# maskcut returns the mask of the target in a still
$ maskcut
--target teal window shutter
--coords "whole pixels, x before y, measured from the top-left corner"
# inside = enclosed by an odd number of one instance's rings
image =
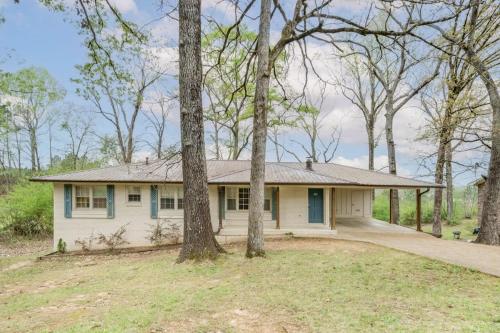
[[[114,185],[107,185],[107,218],[109,218],[111,219],[115,217],[115,210],[114,199],[115,193],[114,189],[115,189]]]
[[[220,187],[218,193],[219,214],[219,218],[221,219],[225,219],[225,187]]]
[[[151,201],[150,199],[151,205],[151,218],[153,219],[157,219],[158,217],[158,189],[157,185],[151,185]]]
[[[275,186],[272,190],[271,210],[272,216],[272,220],[276,220],[277,216],[277,194],[278,188],[276,187]]]
[[[72,185],[70,184],[64,184],[64,217],[67,218],[71,218],[72,216]]]

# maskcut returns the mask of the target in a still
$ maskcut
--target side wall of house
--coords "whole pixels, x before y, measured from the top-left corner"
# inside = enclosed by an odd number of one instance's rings
[[[183,230],[183,211],[176,206],[173,210],[158,209],[158,219],[152,219],[151,214],[151,184],[133,184],[140,187],[141,201],[136,203],[128,203],[127,192],[127,186],[132,184],[114,184],[114,218],[108,218],[105,209],[79,209],[75,207],[75,189],[73,185],[71,218],[66,218],[64,214],[64,184],[54,183],[54,249],[56,249],[59,238],[66,242],[68,250],[81,250],[81,246],[74,241],[83,241],[93,249],[105,248],[105,246],[98,243],[97,237],[102,234],[108,236],[117,231],[120,227],[125,226],[126,231],[123,238],[128,242],[127,246],[149,246],[153,243],[148,239],[158,220],[168,227],[176,226],[181,237]],[[218,223],[217,188],[209,185],[210,209],[213,228],[217,230]],[[98,184],[81,184],[91,186]]]
[[[123,238],[129,243],[125,246],[147,246],[152,245],[149,237],[158,220],[168,226],[177,225],[181,237],[183,230],[183,210],[178,208],[177,203],[174,209],[162,209],[159,202],[158,207],[158,219],[151,218],[151,184],[133,184],[140,187],[141,201],[132,203],[128,201],[127,189],[131,184],[114,184],[114,217],[108,219],[106,209],[83,209],[75,207],[75,189],[73,185],[71,218],[66,218],[64,212],[64,184],[56,183],[54,187],[54,249],[56,249],[59,238],[65,241],[69,250],[78,250],[82,247],[75,241],[83,241],[93,249],[104,248],[104,244],[98,244],[97,236],[102,235],[108,236],[117,231],[120,227],[125,226],[126,231]],[[279,186],[279,213],[281,229],[326,229],[330,228],[331,214],[331,187],[309,186],[286,186]],[[371,190],[359,189],[341,189],[337,188],[335,192],[336,217],[361,216],[370,217],[372,205]],[[308,188],[323,188],[323,223],[309,223]],[[230,212],[226,209],[222,227],[227,228],[233,227],[246,228],[248,219],[248,211],[236,209]],[[209,189],[211,220],[214,232],[218,229],[219,221],[219,208],[218,187],[210,184]],[[271,229],[276,228],[276,222],[273,218],[271,211],[266,211],[264,218],[264,227]],[[97,185],[85,183],[80,185],[90,186]],[[160,203],[160,189],[157,196]],[[179,184],[176,189],[182,189]]]

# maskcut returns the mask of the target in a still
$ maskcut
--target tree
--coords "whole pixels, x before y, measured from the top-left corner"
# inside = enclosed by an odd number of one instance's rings
[[[368,24],[373,18],[372,10],[367,12],[367,17],[359,19],[360,23],[335,14],[335,8],[331,5],[334,0],[325,0],[312,3],[308,1],[297,0],[294,5],[282,6],[281,2],[275,0],[273,12],[282,25],[279,38],[270,50],[268,33],[271,17],[270,1],[261,1],[261,13],[259,25],[259,33],[256,51],[258,62],[257,66],[256,91],[254,102],[254,119],[253,124],[252,147],[251,176],[249,206],[249,230],[247,246],[247,256],[264,255],[262,230],[264,181],[265,173],[265,155],[267,124],[266,119],[266,95],[269,90],[269,78],[273,74],[272,70],[275,63],[287,46],[294,42],[298,44],[305,64],[310,63],[307,59],[307,37],[314,38],[319,41],[330,41],[335,45],[337,41],[333,36],[345,33],[353,33],[363,35],[402,36],[407,34],[426,22],[412,21],[405,26],[396,26],[396,30],[386,26],[381,29],[368,29]],[[236,21],[228,30],[229,32],[241,25],[255,1],[250,1],[246,7],[239,10],[241,14]],[[224,45],[231,40],[226,38]],[[441,17],[442,21],[447,19]]]
[[[83,116],[84,111],[78,110],[74,107],[69,106],[66,110],[63,116],[63,120],[60,125],[61,130],[66,133],[68,140],[69,138],[65,155],[70,157],[72,161],[72,166],[73,170],[78,170],[79,166],[78,164],[81,160],[85,160],[92,146],[92,137],[94,124],[91,118]]]
[[[154,84],[162,78],[164,71],[159,65],[155,56],[148,51],[132,46],[126,50],[120,49],[116,54],[113,67],[111,67],[103,55],[99,58],[102,62],[93,64],[89,63],[83,66],[78,66],[82,78],[74,80],[82,86],[78,91],[81,95],[92,102],[97,112],[113,126],[117,143],[121,156],[121,163],[131,163],[136,145],[136,135],[135,131],[138,119],[144,110],[144,100]],[[119,42],[115,36],[111,36],[106,40],[111,50],[116,51],[114,45]]]
[[[426,86],[438,75],[441,64],[440,60],[436,61],[434,69],[430,74],[425,72],[425,67],[432,58],[430,51],[424,48],[424,54],[418,54],[417,49],[423,47],[414,39],[404,35],[393,38],[376,37],[373,41],[357,41],[350,39],[349,44],[354,51],[350,51],[352,55],[363,55],[368,62],[375,76],[380,83],[385,93],[385,132],[388,157],[389,173],[397,175],[396,153],[394,135],[394,119],[397,113],[406,105]],[[391,195],[391,223],[399,224],[399,196],[397,190],[392,190]],[[403,31],[408,30],[411,23],[411,14],[406,22],[395,21],[395,25]],[[418,71],[424,74],[410,76],[410,72],[415,75]],[[408,10],[415,10],[414,7]]]
[[[165,138],[167,122],[169,111],[170,105],[167,98],[163,96],[161,96],[157,98],[157,100],[152,102],[148,110],[145,115],[150,125],[149,128],[153,129],[154,135],[154,141],[151,143],[148,145],[152,148],[157,159],[160,159],[164,157],[165,143]]]
[[[374,170],[374,163],[375,149],[378,144],[379,136],[375,135],[375,124],[383,108],[385,101],[385,95],[380,83],[375,74],[374,69],[367,60],[356,55],[349,57],[344,57],[343,70],[341,74],[337,79],[337,84],[340,88],[342,93],[353,105],[357,111],[362,113],[368,140],[368,170]]]
[[[500,6],[496,0],[470,0],[457,3],[445,3],[438,1],[429,1],[424,4],[429,7],[419,11],[420,15],[425,15],[430,11],[435,18],[432,23],[428,22],[419,25],[415,30],[407,33],[448,55],[447,45],[454,45],[463,50],[467,60],[474,69],[487,91],[492,112],[491,141],[491,150],[486,191],[481,220],[481,228],[476,242],[494,245],[500,245],[500,220],[498,214],[498,208],[500,201],[500,95],[492,73],[488,66],[490,62],[498,63],[499,52],[498,47],[498,33],[500,18],[498,11]],[[452,35],[448,20],[443,19],[451,13],[452,17],[460,17],[459,22],[463,34]],[[403,10],[413,5],[411,1],[402,1]],[[425,21],[421,16],[414,19],[421,22]],[[435,34],[429,38],[430,31]]]
[[[261,5],[259,25],[259,31],[257,43],[257,59],[256,84],[254,102],[253,133],[250,184],[248,235],[246,256],[250,258],[257,256],[264,256],[263,219],[265,167],[266,141],[267,133],[267,118],[268,98],[270,83],[270,79],[272,64],[269,51],[270,39],[271,4],[270,0],[261,0]]]
[[[65,92],[58,85],[55,79],[51,76],[47,70],[40,68],[30,67],[7,75],[5,88],[12,101],[10,105],[13,115],[13,120],[17,127],[25,133],[28,137],[31,165],[32,171],[41,170],[41,165],[39,151],[39,141],[40,129],[46,124],[50,107],[55,103],[63,98]]]
[[[184,228],[183,243],[178,262],[182,262],[188,259],[195,259],[214,258],[223,250],[218,244],[213,233],[210,215],[204,137],[202,98],[202,71],[201,48],[201,9],[199,0],[184,0],[179,2],[179,87],[182,157],[183,182],[184,190]]]
[[[204,64],[207,68],[204,78],[204,89],[209,101],[209,105],[205,111],[205,118],[212,123],[214,130],[213,140],[215,145],[215,154],[218,159],[222,158],[221,145],[228,149],[227,159],[237,160],[244,149],[248,146],[251,134],[251,120],[252,116],[251,99],[255,90],[255,72],[253,62],[252,49],[256,39],[256,35],[243,26],[237,31],[227,31],[228,27],[216,27],[203,37],[202,43]],[[229,45],[223,45],[226,34],[234,42]],[[229,134],[226,140],[224,134],[225,130]]]

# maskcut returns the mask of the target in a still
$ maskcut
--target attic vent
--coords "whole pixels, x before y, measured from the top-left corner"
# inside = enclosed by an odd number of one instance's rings
[[[311,159],[308,158],[306,161],[306,169],[311,171],[313,170],[312,166],[312,162]]]

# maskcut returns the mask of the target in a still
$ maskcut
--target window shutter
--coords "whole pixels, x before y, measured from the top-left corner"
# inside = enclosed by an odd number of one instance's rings
[[[272,195],[271,206],[272,220],[276,220],[277,216],[277,194],[278,188],[274,187],[273,189],[272,187]]]
[[[156,185],[151,185],[151,196],[150,200],[151,204],[151,210],[150,208],[151,218],[153,219],[157,219],[158,217],[158,186]]]
[[[225,219],[225,187],[220,187],[218,192],[219,198],[218,196],[219,210],[219,218],[221,219]]]
[[[115,193],[114,189],[115,189],[114,185],[107,185],[107,218],[109,218],[111,219],[115,217],[114,195]]]
[[[64,217],[67,218],[71,218],[72,216],[72,185],[70,184],[64,184]]]

